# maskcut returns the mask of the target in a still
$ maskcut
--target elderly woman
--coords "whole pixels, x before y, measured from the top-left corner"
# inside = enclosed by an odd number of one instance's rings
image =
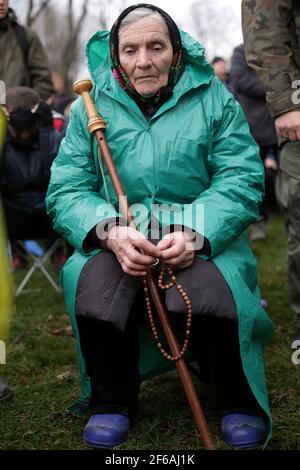
[[[267,442],[272,430],[264,373],[262,350],[272,331],[272,323],[260,306],[255,261],[248,245],[245,229],[256,220],[263,191],[263,170],[256,145],[252,139],[239,105],[215,76],[212,68],[205,60],[203,47],[186,33],[181,33],[167,13],[150,4],[139,4],[125,9],[109,32],[97,32],[87,45],[88,64],[94,83],[92,97],[107,126],[106,137],[130,205],[146,211],[147,221],[139,231],[127,226],[119,211],[119,204],[107,172],[98,156],[97,142],[87,132],[87,117],[82,100],[78,99],[72,108],[70,125],[53,168],[47,200],[48,213],[53,217],[55,229],[75,247],[76,251],[64,266],[62,279],[72,324],[77,340],[83,390],[82,397],[72,408],[77,413],[89,407],[91,416],[84,430],[85,443],[95,447],[113,447],[126,441],[130,424],[136,410],[141,380],[155,372],[167,370],[166,363],[149,335],[150,327],[145,321],[142,277],[158,257],[161,265],[171,267],[194,305],[189,351],[190,358],[196,360],[211,389],[220,418],[225,443],[240,447],[254,447]],[[179,331],[185,308],[176,290],[168,289],[165,295],[166,306]],[[149,232],[154,219],[157,230]]]

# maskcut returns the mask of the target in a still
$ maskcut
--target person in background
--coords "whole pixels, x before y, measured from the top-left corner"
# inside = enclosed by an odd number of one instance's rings
[[[223,58],[219,56],[215,56],[212,61],[211,64],[213,67],[216,75],[226,87],[230,92],[232,92],[232,88],[229,71],[228,69],[228,65],[224,58]]]
[[[53,116],[54,126],[59,132],[65,133],[69,121],[70,115],[70,111],[71,105],[76,98],[73,94],[69,94],[64,92],[62,93],[56,93],[53,98],[51,105],[52,112]]]
[[[70,110],[71,104],[75,101],[76,97],[74,94],[62,93],[58,93],[54,95],[53,100],[51,106],[52,110],[53,110],[63,115],[68,119],[69,119],[70,115]]]
[[[14,11],[9,6],[9,0],[0,0],[0,80],[5,82],[6,88],[18,86],[27,86],[35,90],[43,101],[51,99],[53,92],[53,88],[50,69],[45,51],[38,36],[32,29],[19,25]]]
[[[242,5],[242,19],[246,58],[249,64],[256,72],[263,86],[266,93],[269,110],[275,121],[275,127],[279,141],[280,155],[280,165],[277,183],[277,197],[280,205],[284,211],[288,230],[288,277],[291,307],[294,312],[295,340],[300,339],[300,243],[299,239],[300,229],[300,105],[299,95],[300,55],[299,49],[300,39],[300,11],[299,2],[295,0],[274,0],[270,2],[266,0],[243,0]]]
[[[265,169],[265,196],[262,202],[258,221],[253,225],[250,237],[251,241],[263,240],[267,238],[266,225],[268,217],[277,211],[278,207],[275,192],[275,182],[278,168],[277,159],[278,149],[276,132],[273,118],[270,115],[266,102],[266,97],[265,92],[254,70],[247,65],[243,43],[234,49],[232,59],[231,70],[230,75],[235,97],[241,105],[248,121],[251,133],[259,146],[261,156]]]
[[[228,79],[228,66],[224,59],[221,57],[217,56],[212,60],[211,65],[213,66],[215,73],[220,80],[224,83],[226,83]]]
[[[12,243],[13,266],[15,270],[26,266],[26,258],[22,248],[18,247],[17,240],[39,238],[57,239],[57,234],[53,231],[52,223],[45,210],[45,198],[50,178],[50,168],[57,153],[63,136],[54,129],[51,109],[45,102],[41,102],[38,94],[33,90],[27,87],[14,87],[7,90],[6,103],[6,109],[9,117],[8,124],[8,130],[1,163],[1,189],[8,236]],[[52,261],[60,267],[66,259],[61,249],[53,255]]]

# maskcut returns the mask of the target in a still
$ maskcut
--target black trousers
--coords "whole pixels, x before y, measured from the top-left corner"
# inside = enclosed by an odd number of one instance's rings
[[[142,290],[138,295],[133,306],[124,332],[120,331],[113,325],[107,322],[82,316],[76,316],[79,330],[82,351],[86,361],[87,371],[91,380],[91,399],[90,406],[92,414],[99,413],[114,413],[123,414],[132,418],[137,408],[139,387],[141,382],[138,367],[139,354],[138,323],[142,319],[146,320],[145,303]],[[191,330],[190,347],[203,375],[211,389],[215,404],[220,416],[230,413],[242,413],[258,415],[263,415],[263,411],[258,404],[249,386],[243,371],[239,349],[238,326],[236,321],[207,315],[194,315]],[[185,318],[182,318],[183,329],[185,324]]]

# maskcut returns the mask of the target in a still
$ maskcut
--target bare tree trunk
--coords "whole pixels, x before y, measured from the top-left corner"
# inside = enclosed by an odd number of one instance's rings
[[[107,29],[107,11],[106,4],[107,3],[103,2],[100,7],[99,10],[99,25],[100,29]]]
[[[88,11],[89,0],[85,0],[82,9],[79,19],[74,23],[73,4],[73,0],[68,0],[68,37],[64,46],[62,50],[62,55],[61,68],[60,72],[64,79],[67,90],[71,88],[70,66],[74,63],[78,55],[79,40],[82,30]]]
[[[26,25],[29,25],[30,24],[30,20],[32,13],[33,8],[34,0],[29,0],[28,3],[26,19]]]
[[[206,49],[210,50],[210,55],[219,55],[218,51],[221,44],[230,44],[229,37],[230,33],[236,26],[232,17],[232,12],[230,7],[222,7],[216,2],[208,2],[204,0],[199,0],[191,4],[190,9],[194,27],[196,32],[196,36]]]
[[[58,9],[54,1],[50,0],[27,0],[27,20],[31,25],[34,21],[34,27],[44,43],[52,70],[56,72],[64,81],[66,91],[72,92],[72,85],[78,69],[84,65],[84,44],[91,33],[95,32],[99,29],[109,29],[120,11],[124,9],[126,0],[87,0],[80,2],[69,0],[60,2],[61,7]],[[86,29],[87,17],[89,27]]]
[[[115,11],[116,18],[118,13],[124,10],[126,5],[126,0],[117,0],[103,1],[99,3],[99,0],[95,0],[93,4],[92,3],[92,8],[97,12],[98,22],[98,27],[103,30],[108,30],[112,26],[111,22],[115,19],[110,17],[110,13]]]
[[[52,0],[43,0],[35,13],[33,13],[34,9],[34,0],[29,0],[28,4],[26,22],[27,25],[30,26],[34,23],[41,14],[49,5],[51,1]]]

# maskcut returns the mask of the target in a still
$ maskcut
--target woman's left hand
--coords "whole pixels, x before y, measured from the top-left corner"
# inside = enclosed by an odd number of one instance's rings
[[[186,268],[192,265],[195,257],[194,244],[190,234],[182,231],[176,231],[171,233],[164,236],[156,246],[161,250],[161,254],[160,258],[163,262],[165,266],[175,269],[181,269]]]

